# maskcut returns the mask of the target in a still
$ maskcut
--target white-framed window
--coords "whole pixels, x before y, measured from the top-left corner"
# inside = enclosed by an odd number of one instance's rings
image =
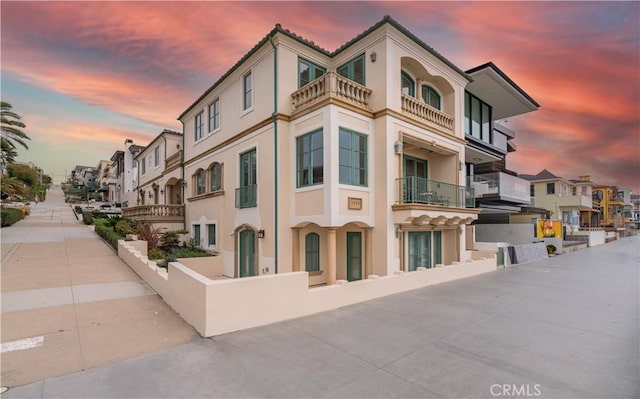
[[[142,157],[141,162],[141,174],[144,175],[145,175],[146,171],[146,166],[145,157]]]
[[[250,71],[243,76],[243,110],[249,110],[252,106],[253,87],[252,78],[252,71]]]
[[[339,130],[339,183],[358,186],[368,186],[368,168],[367,161],[368,145],[368,136],[340,127]]]
[[[220,128],[220,101],[218,97],[208,106],[209,120],[208,124],[208,128],[209,132],[215,131]]]
[[[156,146],[154,150],[154,166],[157,167],[160,165],[160,150],[159,146]]]
[[[202,111],[195,115],[195,141],[199,140],[203,138],[204,130],[204,120],[203,122],[204,115],[204,111]]]
[[[206,224],[207,230],[207,246],[211,248],[215,248],[216,246],[216,223]]]

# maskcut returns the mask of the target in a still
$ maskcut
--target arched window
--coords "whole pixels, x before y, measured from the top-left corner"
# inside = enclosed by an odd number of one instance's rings
[[[205,171],[201,169],[199,169],[196,173],[196,195],[204,194],[205,192]]]
[[[308,233],[305,238],[305,271],[310,272],[319,271],[320,269],[319,255],[320,251],[319,242],[319,235],[316,233]]]
[[[437,109],[441,110],[441,97],[435,89],[428,85],[422,85],[422,97],[425,103]]]
[[[222,167],[220,163],[215,162],[211,166],[209,170],[210,182],[210,191],[214,192],[222,189]]]
[[[413,79],[412,79],[410,75],[403,71],[401,71],[401,92],[404,94],[415,97],[415,83]]]

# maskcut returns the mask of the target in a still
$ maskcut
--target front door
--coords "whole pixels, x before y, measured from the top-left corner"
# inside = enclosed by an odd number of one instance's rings
[[[419,267],[431,268],[431,232],[409,232],[409,241],[408,245],[409,257],[409,271],[415,271]]]
[[[239,249],[238,253],[239,258],[238,260],[239,270],[238,277],[247,277],[256,275],[255,270],[255,234],[253,230],[244,230],[239,233]]]
[[[347,232],[347,281],[361,280],[362,276],[362,238],[360,232]]]

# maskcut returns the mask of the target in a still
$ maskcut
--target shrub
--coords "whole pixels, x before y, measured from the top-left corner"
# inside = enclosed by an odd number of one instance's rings
[[[83,220],[84,224],[89,225],[93,224],[93,216],[91,212],[84,212],[83,214],[82,212]]]
[[[121,237],[116,233],[114,229],[106,225],[103,220],[96,220],[96,225],[95,229],[96,233],[102,237],[106,241],[115,249],[117,249],[118,241]]]
[[[125,236],[129,234],[133,234],[135,232],[135,228],[131,221],[127,219],[122,219],[116,222],[114,226],[114,230],[121,236]],[[110,219],[114,219],[116,218],[112,218]]]
[[[548,254],[552,254],[555,253],[557,248],[554,245],[550,244],[546,246]]]
[[[153,249],[148,250],[148,258],[152,260],[163,259],[165,258],[165,252],[157,248],[153,248]]]
[[[1,221],[1,227],[9,226],[24,218],[24,214],[20,209],[10,208],[2,208],[0,217]]]
[[[83,212],[82,207],[81,207],[77,205],[75,207],[74,205],[74,210],[76,214],[82,214]]]
[[[180,234],[183,234],[181,230],[177,230],[175,231],[167,231],[162,233],[158,247],[166,252],[170,252],[176,249],[180,246]]]
[[[136,226],[136,232],[140,240],[147,241],[148,250],[158,248],[159,243],[161,235],[160,230],[149,223],[139,222]]]
[[[170,253],[177,258],[203,257],[210,256],[212,255],[208,252],[198,248],[188,248],[182,247],[178,248]]]

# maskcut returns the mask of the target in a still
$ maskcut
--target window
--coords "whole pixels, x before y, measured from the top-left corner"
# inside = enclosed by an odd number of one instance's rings
[[[205,172],[203,169],[199,169],[196,173],[196,195],[204,194],[205,192]]]
[[[296,139],[297,173],[297,187],[300,187],[323,183],[323,131],[321,129],[311,133],[301,136]]]
[[[220,104],[219,99],[215,99],[213,103],[210,104],[208,108],[209,118],[209,122],[208,129],[210,133],[220,127]]]
[[[339,131],[339,182],[342,184],[347,184],[361,186],[367,186],[367,136],[341,128]]]
[[[200,247],[201,245],[201,234],[200,227],[202,227],[198,224],[194,224],[193,226],[192,224],[193,230],[193,242],[194,240],[196,246]]]
[[[406,95],[413,96],[415,96],[415,83],[413,79],[406,72],[402,71],[401,74],[401,92]]]
[[[465,134],[472,136],[488,143],[492,143],[491,134],[491,117],[491,106],[466,91],[465,96],[465,123],[464,121]]]
[[[243,110],[246,110],[252,107],[252,72],[249,72],[243,76],[243,94],[244,92],[243,101]]]
[[[535,197],[535,186],[536,185],[532,184],[530,186],[530,195],[531,197]]]
[[[319,253],[320,255],[319,240],[319,235],[316,233],[308,233],[305,238],[305,269],[307,272],[311,272],[320,271]]]
[[[299,88],[313,81],[321,76],[326,73],[326,69],[308,61],[299,58],[298,73],[298,86]]]
[[[154,166],[157,167],[159,166],[160,162],[160,151],[159,147],[155,147],[154,152]]]
[[[546,185],[547,190],[547,194],[555,194],[555,183],[547,183],[547,187]]]
[[[425,103],[437,109],[441,110],[441,97],[435,89],[428,85],[422,85],[422,97]]]
[[[203,132],[204,128],[203,123],[203,116],[204,112],[202,111],[195,116],[195,141],[199,140],[203,138]]]
[[[255,207],[257,204],[257,194],[256,153],[255,149],[240,155],[240,186],[237,191],[236,196],[236,206],[239,208]]]
[[[222,169],[221,164],[214,162],[211,166],[209,170],[210,178],[210,191],[214,192],[222,189]]]
[[[143,176],[146,172],[146,165],[145,158],[143,157],[140,164],[141,166],[141,173]]]
[[[215,247],[216,243],[216,225],[214,224],[207,224],[207,243],[209,247]]]
[[[572,187],[572,195],[575,196],[577,195],[577,187]]]
[[[338,67],[337,72],[339,74],[362,85],[365,85],[365,55],[361,53],[361,55],[353,59],[342,66]]]

